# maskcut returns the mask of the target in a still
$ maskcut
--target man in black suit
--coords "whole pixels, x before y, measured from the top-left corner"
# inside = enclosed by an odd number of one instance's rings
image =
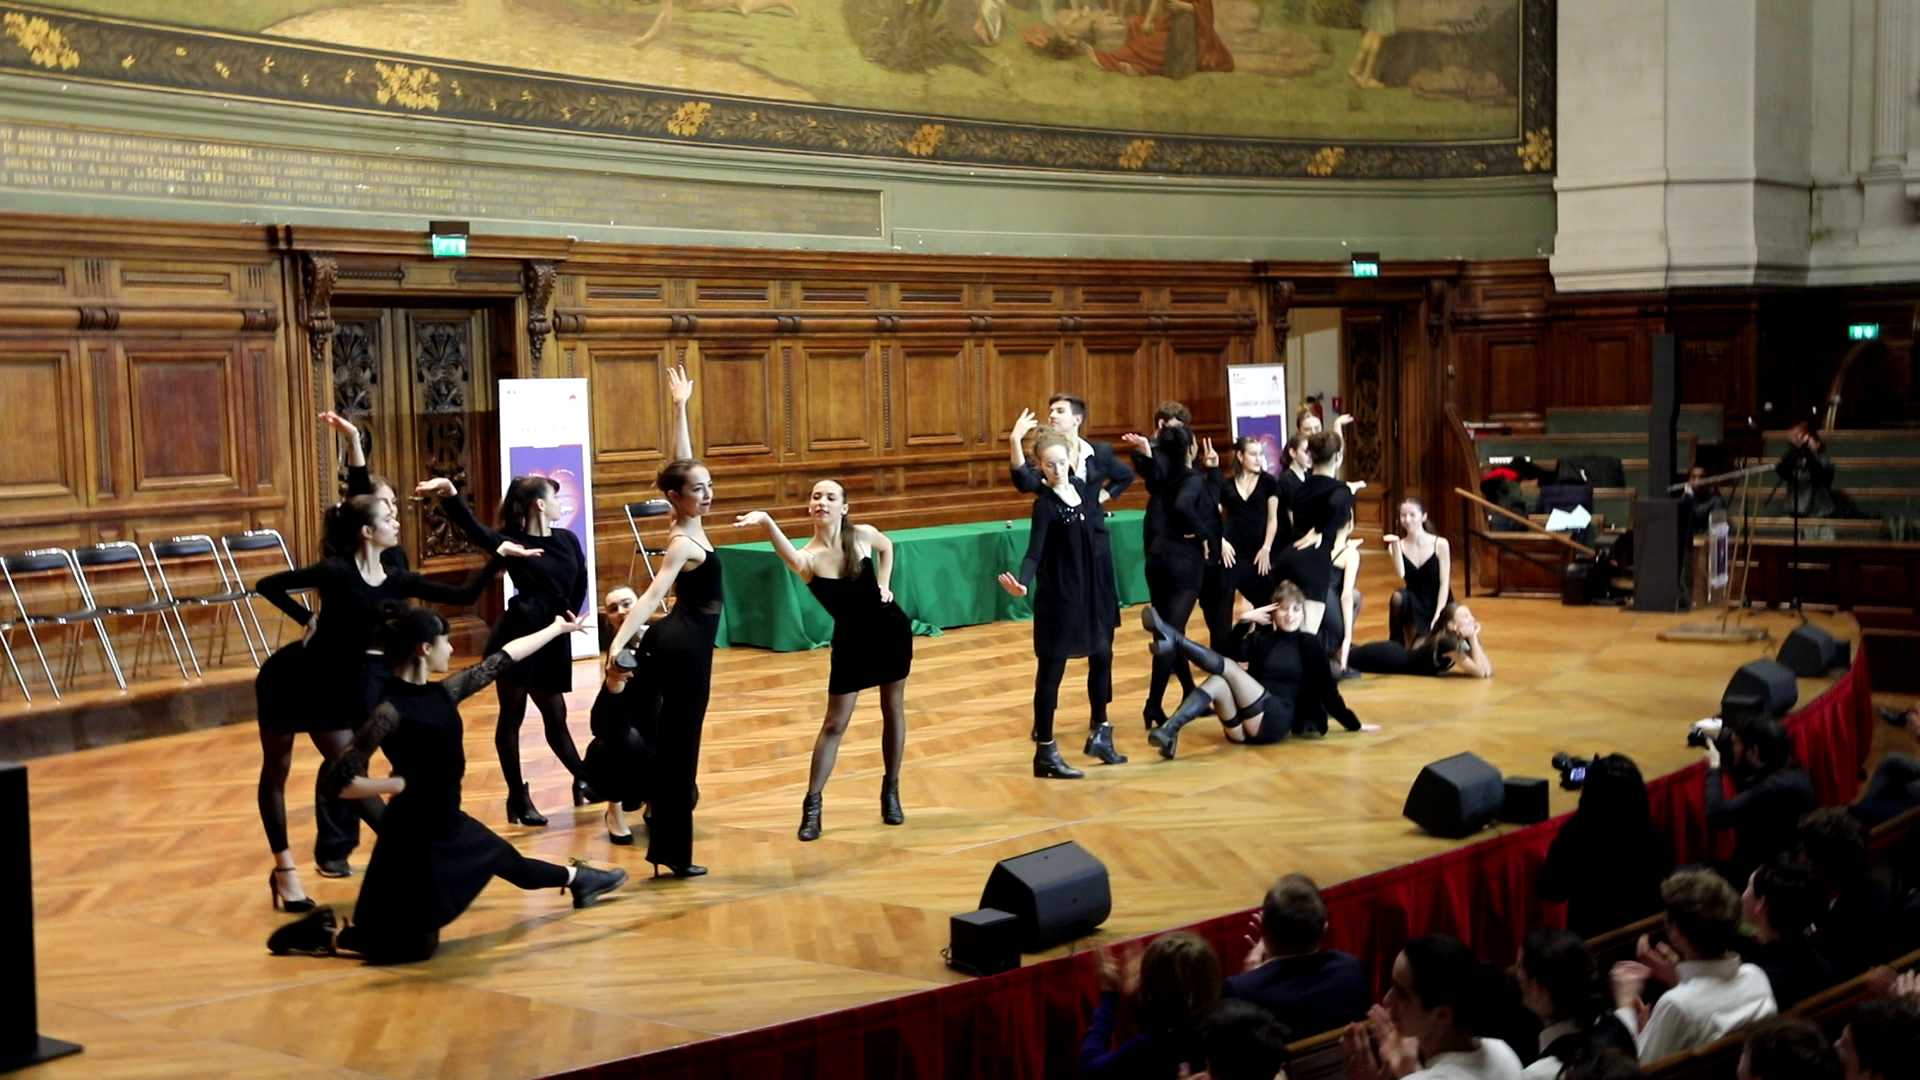
[[[1253,1002],[1266,1008],[1289,1029],[1291,1039],[1299,1040],[1365,1019],[1371,1000],[1369,984],[1359,960],[1347,953],[1319,948],[1328,922],[1327,908],[1314,882],[1302,873],[1283,876],[1266,895],[1260,915],[1260,940],[1248,954],[1244,973],[1226,979],[1226,996]]]
[[[1070,460],[1074,475],[1084,480],[1095,491],[1102,506],[1123,494],[1136,478],[1133,470],[1116,457],[1112,445],[1106,442],[1090,442],[1080,435],[1087,416],[1087,406],[1083,399],[1071,394],[1057,393],[1049,399],[1047,424],[1065,435],[1075,445]],[[1023,439],[1035,424],[1031,411],[1024,410],[1012,429],[1011,473],[1016,488],[1026,494],[1037,493],[1044,484],[1040,471],[1025,459]]]

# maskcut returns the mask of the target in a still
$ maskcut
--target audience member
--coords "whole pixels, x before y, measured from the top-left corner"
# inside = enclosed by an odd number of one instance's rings
[[[1756,869],[1741,899],[1743,920],[1752,930],[1750,944],[1742,950],[1745,959],[1765,971],[1778,1008],[1785,1009],[1837,982],[1833,969],[1808,938],[1808,930],[1826,911],[1827,895],[1809,864],[1782,856]]]
[[[1266,894],[1259,917],[1258,938],[1247,958],[1244,972],[1226,980],[1226,996],[1252,1002],[1270,1011],[1296,1039],[1313,1036],[1365,1018],[1370,1002],[1369,982],[1358,959],[1347,953],[1320,948],[1328,922],[1327,908],[1314,882],[1304,873],[1284,875]]]
[[[1798,833],[1801,850],[1825,891],[1829,902],[1813,923],[1812,944],[1828,962],[1834,975],[1843,980],[1858,974],[1875,963],[1902,952],[1897,903],[1889,890],[1870,875],[1870,853],[1867,829],[1843,808],[1828,808],[1810,812],[1800,819]]]
[[[1564,1066],[1612,1048],[1632,1055],[1636,1048],[1633,1036],[1610,1011],[1594,956],[1580,936],[1569,930],[1549,928],[1532,931],[1525,940],[1515,969],[1523,1006],[1540,1020],[1543,1027],[1538,1037],[1539,1057],[1524,1070],[1523,1077],[1550,1080],[1559,1077]]]
[[[1227,999],[1219,1002],[1202,1022],[1202,1038],[1208,1066],[1206,1076],[1211,1080],[1276,1080],[1291,1061],[1287,1045],[1291,1037],[1289,1029],[1265,1009],[1246,1001]]]
[[[1742,915],[1739,897],[1721,877],[1707,870],[1684,870],[1662,883],[1668,953],[1642,947],[1639,960],[1617,962],[1610,973],[1617,1016],[1635,1035],[1642,1064],[1711,1043],[1744,1026],[1774,1014],[1777,1009],[1764,972],[1731,953]],[[1672,988],[1649,1010],[1640,995],[1655,969]]]
[[[1606,1051],[1585,1061],[1568,1066],[1560,1075],[1560,1080],[1644,1080],[1646,1075],[1635,1057],[1619,1051]]]
[[[1808,1020],[1796,1017],[1777,1017],[1758,1024],[1745,1040],[1738,1065],[1737,1080],[1839,1080],[1841,1071],[1838,1058],[1819,1026]]]
[[[1097,955],[1100,971],[1100,998],[1081,1044],[1079,1073],[1082,1078],[1173,1077],[1183,1064],[1193,1071],[1204,1068],[1205,1057],[1199,1023],[1219,999],[1222,979],[1218,955],[1205,940],[1189,932],[1172,932],[1156,938],[1144,951],[1117,958],[1114,950],[1101,950]],[[1112,1044],[1121,996],[1131,999],[1140,1033],[1116,1048]]]
[[[1847,1080],[1915,1080],[1920,1077],[1920,1009],[1903,1000],[1880,1000],[1865,1003],[1856,1010],[1835,1045]]]
[[[1899,751],[1889,751],[1882,758],[1860,799],[1850,809],[1869,828],[1920,805],[1920,757]],[[1894,726],[1902,728],[1913,738],[1920,739],[1920,702],[1902,711],[1883,706],[1877,707],[1881,717]]]
[[[1519,1080],[1523,1073],[1519,1058],[1504,1041],[1480,1035],[1498,1014],[1503,999],[1509,997],[1501,975],[1479,961],[1465,945],[1449,936],[1431,935],[1409,941],[1394,962],[1390,986],[1383,1005],[1372,1008],[1367,1023],[1351,1025],[1341,1039],[1348,1080]]]
[[[1567,928],[1584,938],[1594,937],[1660,911],[1660,884],[1674,869],[1669,841],[1653,825],[1645,783],[1635,763],[1625,755],[1611,754],[1595,758],[1590,764],[1577,809],[1553,840],[1537,883],[1540,896],[1550,902],[1567,902]]]
[[[1710,740],[1705,747],[1705,799],[1707,824],[1714,829],[1733,829],[1736,835],[1734,857],[1722,867],[1722,873],[1735,888],[1743,888],[1754,868],[1795,846],[1798,819],[1817,806],[1817,797],[1806,770],[1791,762],[1793,741],[1778,720],[1762,716],[1731,728],[1728,769],[1738,794],[1730,799],[1725,796],[1719,744]]]

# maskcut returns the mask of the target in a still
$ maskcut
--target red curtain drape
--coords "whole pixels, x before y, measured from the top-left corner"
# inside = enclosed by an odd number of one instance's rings
[[[569,1080],[622,1080],[639,1076],[675,1080],[806,1080],[810,1078],[1039,1078],[1073,1073],[1078,1041],[1097,996],[1097,973],[1091,954],[1081,953],[1029,965],[1013,972],[563,1074]],[[1331,947],[1355,953],[1371,969],[1380,992],[1394,956],[1409,938],[1431,933],[1450,933],[1473,945],[1485,960],[1510,964],[1525,933],[1538,926],[1563,925],[1565,907],[1541,901],[1533,884],[1564,816],[1406,865],[1326,888]],[[1872,738],[1871,682],[1863,651],[1854,667],[1786,723],[1824,805],[1844,805],[1855,796]],[[1703,765],[1696,764],[1648,782],[1655,824],[1671,838],[1677,863],[1706,863],[1731,854],[1731,837],[1704,829]],[[1252,908],[1187,926],[1213,944],[1229,971],[1237,970],[1245,951]]]

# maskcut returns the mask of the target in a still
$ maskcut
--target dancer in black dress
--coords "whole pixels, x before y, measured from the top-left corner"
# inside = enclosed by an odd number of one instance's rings
[[[1110,550],[1100,529],[1103,513],[1091,486],[1071,473],[1068,441],[1052,432],[1037,439],[1035,450],[1048,485],[1035,500],[1027,551],[1017,574],[1000,573],[998,581],[1011,596],[1026,597],[1034,580],[1034,645],[1037,661],[1032,738],[1037,745],[1032,765],[1035,777],[1071,779],[1085,775],[1064,762],[1055,743],[1053,728],[1059,688],[1068,658],[1087,657],[1090,730],[1086,752],[1111,765],[1128,760],[1114,750],[1106,710],[1112,696],[1112,637],[1119,620],[1118,598]]]
[[[1265,446],[1258,437],[1244,436],[1236,440],[1230,474],[1214,479],[1224,520],[1219,556],[1219,590],[1208,605],[1207,619],[1211,641],[1223,643],[1233,629],[1236,594],[1256,603],[1264,603],[1273,593],[1272,555],[1279,528],[1280,514],[1277,480],[1266,471]]]
[[[1169,463],[1157,453],[1154,443],[1144,436],[1129,432],[1121,437],[1130,446],[1133,471],[1148,494],[1143,519],[1143,550],[1151,550],[1155,537],[1164,523],[1163,478],[1172,471]],[[1183,403],[1169,400],[1161,403],[1154,414],[1154,439],[1164,428],[1176,426],[1191,427],[1191,412]]]
[[[1161,429],[1156,438],[1156,456],[1166,464],[1160,479],[1162,490],[1162,519],[1151,548],[1146,551],[1145,575],[1151,604],[1166,624],[1184,628],[1208,583],[1209,566],[1218,556],[1221,528],[1217,501],[1205,475],[1192,467],[1199,450],[1190,428],[1172,426]],[[1154,658],[1144,711],[1150,730],[1166,720],[1163,701],[1169,679],[1177,677],[1190,695],[1192,677],[1185,658],[1171,654]]]
[[[1290,508],[1291,530],[1296,537],[1295,546],[1282,550],[1275,562],[1275,578],[1294,581],[1306,599],[1305,627],[1309,633],[1318,634],[1327,607],[1326,600],[1334,580],[1333,558],[1343,540],[1342,529],[1352,525],[1354,494],[1348,485],[1335,478],[1343,458],[1343,442],[1336,432],[1322,432],[1309,437],[1307,447],[1313,470],[1295,491]]]
[[[814,746],[798,838],[807,842],[820,837],[824,787],[835,765],[839,745],[862,690],[878,686],[883,723],[882,749],[885,773],[880,792],[881,820],[895,826],[905,821],[897,786],[906,741],[905,682],[912,666],[912,623],[894,602],[890,586],[893,564],[893,543],[877,528],[851,523],[844,485],[827,479],[815,484],[808,499],[814,534],[804,547],[796,549],[769,515],[758,510],[738,517],[736,527],[764,527],[775,549],[834,620],[827,712]]]
[[[1153,652],[1182,651],[1210,675],[1162,726],[1148,736],[1166,759],[1175,758],[1181,728],[1209,711],[1217,713],[1230,743],[1276,743],[1291,734],[1318,738],[1326,733],[1329,714],[1350,731],[1378,731],[1377,725],[1363,725],[1343,701],[1316,637],[1301,630],[1305,607],[1301,593],[1290,581],[1280,583],[1267,606],[1245,606],[1221,653],[1201,646],[1161,623],[1151,608],[1142,610],[1143,626],[1154,635]],[[1231,660],[1248,664],[1244,670]]]
[[[1489,679],[1493,674],[1493,665],[1480,639],[1481,625],[1465,604],[1451,603],[1442,608],[1434,630],[1420,637],[1409,647],[1395,641],[1369,643],[1355,647],[1350,654],[1349,665],[1355,671],[1379,674],[1402,674],[1436,676],[1452,674]]]
[[[639,666],[639,657],[632,647],[640,642],[634,638],[623,653],[606,657],[601,688],[589,713],[593,739],[582,759],[595,793],[608,802],[605,818],[610,844],[630,847],[635,840],[624,816],[642,808],[651,791],[654,772],[654,746],[658,738],[658,694],[642,690],[626,693]],[[621,624],[638,603],[638,594],[624,584],[607,591],[602,611],[602,639],[611,642]]]
[[[585,626],[575,616],[561,615],[536,633],[510,641],[476,665],[435,683],[428,676],[447,670],[451,652],[445,619],[431,611],[388,600],[381,605],[380,640],[391,677],[377,706],[323,780],[324,791],[348,798],[391,797],[350,925],[342,925],[330,908],[320,908],[271,936],[268,946],[273,953],[355,954],[375,963],[407,963],[428,959],[438,947],[440,930],[459,916],[495,876],[526,890],[553,888],[572,891],[575,908],[586,907],[628,878],[624,869],[605,871],[579,864],[567,867],[530,859],[459,809],[465,763],[458,703],[543,646]],[[378,780],[369,775],[373,750],[385,752],[394,775]]]
[[[374,645],[375,607],[384,599],[414,598],[455,605],[475,603],[501,565],[497,559],[464,586],[446,585],[403,570],[390,570],[380,556],[398,543],[398,527],[386,504],[369,495],[359,495],[327,511],[324,546],[331,556],[311,566],[266,576],[255,585],[258,593],[307,628],[302,640],[275,653],[255,681],[263,759],[257,793],[260,815],[277,865],[272,880],[275,905],[303,911],[305,902],[286,837],[285,787],[297,734],[306,733],[324,756],[323,771],[347,749],[355,729],[369,714],[387,675],[378,655],[367,651]],[[351,872],[347,858],[358,842],[358,819],[377,823],[382,809],[377,799],[348,804],[321,798],[316,804],[316,861],[323,877],[347,877]],[[321,615],[292,598],[291,590],[312,588],[320,599]]]
[[[533,554],[508,564],[507,573],[517,591],[487,641],[488,652],[551,621],[555,614],[586,609],[589,587],[585,550],[574,532],[554,525],[565,515],[556,484],[544,476],[517,476],[510,482],[499,511],[500,532],[479,523],[449,478],[438,478],[419,485],[417,493],[438,495],[448,519],[482,549],[494,550],[509,542]],[[559,638],[500,676],[495,685],[499,708],[494,743],[507,784],[506,819],[512,825],[545,826],[549,820],[536,809],[521,770],[520,733],[530,699],[541,714],[547,744],[572,777],[573,804],[579,807],[595,800],[568,725],[565,694],[572,689],[571,641]]]
[[[681,878],[705,875],[708,868],[692,863],[693,819],[700,744],[710,693],[714,649],[723,605],[721,566],[704,532],[703,519],[713,503],[713,482],[707,467],[692,459],[686,412],[693,385],[683,370],[669,369],[670,392],[678,412],[675,450],[680,457],[660,470],[656,484],[672,508],[667,545],[651,584],[633,606],[609,646],[609,667],[615,665],[630,640],[644,631],[638,650],[639,676],[646,685],[637,687],[657,699],[645,708],[657,710],[654,776],[648,798],[650,809],[648,862]],[[645,623],[671,589],[677,598],[670,612],[649,627]],[[609,829],[625,828],[624,815],[609,808]]]
[[[1428,633],[1438,625],[1441,610],[1453,601],[1450,589],[1450,541],[1430,531],[1426,509],[1421,499],[1409,497],[1402,500],[1398,511],[1403,534],[1383,536],[1396,573],[1404,585],[1391,596],[1389,610],[1390,639],[1410,646],[1416,638]]]

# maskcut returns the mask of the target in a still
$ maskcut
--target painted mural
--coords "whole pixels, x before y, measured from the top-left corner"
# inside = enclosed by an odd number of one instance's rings
[[[406,0],[74,0],[23,7],[0,2],[0,69],[331,107],[430,115],[465,121],[699,143],[954,163],[1225,176],[1378,177],[1500,176],[1552,170],[1552,0]]]

